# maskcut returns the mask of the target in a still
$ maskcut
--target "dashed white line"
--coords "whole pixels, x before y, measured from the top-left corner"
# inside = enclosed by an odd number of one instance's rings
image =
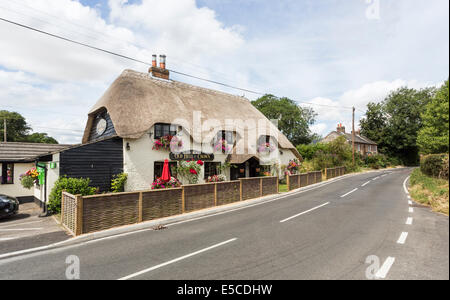
[[[375,273],[376,278],[382,279],[386,278],[387,275],[390,269],[394,263],[395,262],[395,258],[393,257],[388,257],[384,263],[383,263],[382,267],[378,270],[376,274]]]
[[[345,197],[354,192],[358,190],[358,188],[356,188],[351,191],[339,197],[341,197],[341,198]]]
[[[37,223],[43,222],[43,220],[39,220],[41,221],[34,221],[30,222],[18,223],[12,224],[5,226],[1,226],[0,229],[5,228],[13,227],[18,226],[27,225]]]
[[[413,218],[412,217],[408,217],[406,223],[406,225],[412,225],[413,221]]]
[[[379,176],[377,177],[376,177],[373,179],[371,180],[375,181],[379,179],[381,177]]]
[[[367,182],[361,185],[361,187],[363,187],[370,183],[370,181]]]
[[[408,202],[409,205],[413,205],[412,201],[410,199]]]
[[[310,212],[318,209],[319,208],[320,208],[329,204],[331,202],[326,202],[328,203],[325,203],[321,205],[308,210],[303,212],[290,217],[280,221],[280,223],[283,223],[300,216]]]
[[[399,238],[397,242],[399,244],[405,244],[406,240],[408,236],[408,232],[402,232],[402,233]]]
[[[409,195],[406,197],[409,199],[411,199],[411,196]]]
[[[213,249],[224,245],[237,240],[237,238],[233,238],[233,239],[228,240],[214,245],[195,252],[188,254],[172,260],[166,262],[146,269],[132,274],[118,279],[119,280],[127,280],[149,272],[154,270],[185,259],[199,254]]]
[[[10,237],[8,238],[0,238],[0,241],[7,241],[15,239],[17,239],[17,237]]]
[[[414,211],[415,210],[411,207],[409,207],[409,213],[413,213]]]

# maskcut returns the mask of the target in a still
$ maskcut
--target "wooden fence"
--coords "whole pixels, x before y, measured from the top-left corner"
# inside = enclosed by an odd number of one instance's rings
[[[337,167],[335,168],[329,168],[325,169],[325,175],[326,179],[329,179],[341,176],[345,174],[346,172],[346,168],[344,167]]]
[[[104,194],[89,196],[72,195],[63,191],[62,198],[62,204],[61,217],[63,225],[74,235],[78,235],[113,228],[171,216],[203,209],[270,195],[278,193],[278,177],[259,177],[241,179],[237,181],[191,185],[187,185],[173,189],[144,191],[125,193]]]
[[[288,191],[290,191],[316,183],[322,182],[322,172],[320,171],[314,171],[316,172],[302,173],[303,174],[290,175],[286,176]]]

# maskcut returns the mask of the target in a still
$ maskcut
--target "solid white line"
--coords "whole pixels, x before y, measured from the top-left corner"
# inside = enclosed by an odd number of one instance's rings
[[[358,188],[355,188],[355,189],[341,196],[341,198],[345,197],[354,192],[358,190]]]
[[[360,186],[363,187],[370,183],[370,181],[367,182]]]
[[[409,195],[409,192],[406,186],[406,182],[410,179],[410,176],[408,176],[404,181],[403,183],[403,187],[406,194]]]
[[[321,205],[308,210],[301,213],[297,214],[293,216],[280,221],[280,223],[283,223],[290,220],[302,215],[303,215],[310,212],[327,205],[331,202],[326,202],[328,203],[325,203]]]
[[[411,206],[409,209],[409,213],[413,213],[414,211],[414,210]]]
[[[395,262],[395,258],[393,257],[388,257],[376,274],[375,273],[376,278],[385,279],[390,269],[394,263]]]
[[[399,244],[405,244],[406,240],[406,239],[408,236],[408,232],[402,232],[402,233],[399,238],[397,242]]]
[[[1,226],[0,229],[5,228],[19,226],[31,224],[36,223],[43,222],[43,220],[39,220],[41,221],[36,221],[28,222],[20,223],[12,224],[5,226]]]
[[[413,221],[413,218],[412,217],[408,217],[406,223],[406,225],[412,225]]]
[[[118,279],[119,280],[127,280],[149,272],[154,270],[182,260],[199,254],[213,249],[237,240],[237,238],[233,238],[233,239],[228,240],[214,245],[195,252],[188,254],[172,260],[166,262],[146,269],[132,274]]]
[[[10,228],[8,229],[0,229],[0,231],[24,231],[37,230],[41,230],[44,228]]]

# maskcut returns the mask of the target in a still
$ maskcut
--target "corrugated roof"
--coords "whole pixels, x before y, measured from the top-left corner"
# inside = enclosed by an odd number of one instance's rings
[[[0,142],[0,161],[8,162],[25,161],[33,161],[35,157],[52,153],[72,146],[74,145],[58,144],[48,144],[32,143],[10,142]]]

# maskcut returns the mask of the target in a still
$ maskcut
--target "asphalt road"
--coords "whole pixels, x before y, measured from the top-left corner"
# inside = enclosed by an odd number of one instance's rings
[[[342,179],[328,185],[258,205],[169,226],[164,230],[148,230],[100,240],[96,240],[51,250],[0,260],[0,279],[66,279],[67,257],[74,254],[80,259],[80,279],[180,279],[184,280],[219,279],[231,280],[238,279],[421,279],[449,279],[449,217],[433,213],[428,208],[411,205],[402,185],[412,170],[401,169],[376,173],[368,173]]]

